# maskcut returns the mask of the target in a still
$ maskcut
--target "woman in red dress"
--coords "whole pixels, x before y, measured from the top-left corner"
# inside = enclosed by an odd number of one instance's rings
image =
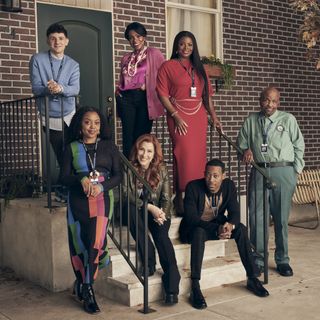
[[[206,163],[206,139],[208,119],[207,118],[207,112],[218,130],[223,130],[217,116],[211,98],[208,96],[213,96],[213,90],[209,80],[200,59],[196,40],[193,34],[187,31],[181,31],[175,36],[171,58],[162,65],[159,70],[157,80],[157,91],[161,101],[167,112],[167,119],[168,127],[173,146],[174,162],[174,187],[176,192],[175,205],[177,214],[182,214],[183,210],[183,193],[188,182],[203,177],[203,169]]]

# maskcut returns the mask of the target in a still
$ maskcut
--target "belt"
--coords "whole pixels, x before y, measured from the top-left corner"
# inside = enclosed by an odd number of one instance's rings
[[[122,94],[129,93],[140,92],[144,92],[147,90],[145,89],[140,88],[136,88],[134,89],[130,89],[122,91],[119,92]]]
[[[267,168],[272,167],[270,168],[275,167],[284,167],[289,166],[293,167],[294,166],[293,162],[289,162],[284,161],[280,162],[265,162],[255,163],[260,167]]]

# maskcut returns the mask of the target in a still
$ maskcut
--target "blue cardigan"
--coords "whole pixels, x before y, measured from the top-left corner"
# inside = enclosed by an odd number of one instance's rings
[[[33,55],[30,61],[29,66],[30,79],[32,87],[32,91],[35,96],[48,96],[49,100],[49,117],[54,118],[61,118],[61,108],[60,99],[56,99],[56,96],[51,95],[47,87],[47,82],[54,78],[50,62],[48,51]],[[79,64],[74,60],[68,56],[64,55],[63,63],[58,81],[57,81],[63,88],[63,92],[57,96],[63,101],[64,115],[65,116],[75,110],[75,96],[79,94],[80,86],[80,73]],[[52,57],[52,65],[55,75],[57,75],[62,61]],[[45,99],[43,98],[36,101],[41,114],[45,115]]]

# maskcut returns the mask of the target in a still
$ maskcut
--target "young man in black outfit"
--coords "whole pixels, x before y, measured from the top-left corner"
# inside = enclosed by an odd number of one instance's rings
[[[184,215],[180,227],[180,237],[182,241],[191,243],[191,275],[192,285],[190,297],[190,301],[193,307],[199,309],[205,309],[207,305],[200,289],[200,277],[205,245],[205,241],[210,240],[227,239],[232,238],[236,241],[240,257],[247,274],[247,289],[251,291],[256,295],[260,297],[265,297],[269,295],[268,291],[263,287],[261,283],[257,278],[260,274],[259,270],[255,264],[246,228],[240,221],[240,208],[237,199],[237,193],[236,188],[232,180],[225,178],[225,164],[217,158],[207,162],[204,174],[204,178],[192,181],[187,185],[184,200]]]

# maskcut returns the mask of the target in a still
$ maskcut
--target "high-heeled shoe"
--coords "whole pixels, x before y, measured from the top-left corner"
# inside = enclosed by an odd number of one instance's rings
[[[77,300],[81,302],[83,300],[82,295],[82,283],[76,279],[74,282],[73,288],[73,292],[72,292],[74,296],[75,296]]]
[[[96,302],[94,292],[91,284],[83,284],[82,293],[83,303],[84,309],[87,313],[91,314],[95,314],[100,312],[100,309]]]

